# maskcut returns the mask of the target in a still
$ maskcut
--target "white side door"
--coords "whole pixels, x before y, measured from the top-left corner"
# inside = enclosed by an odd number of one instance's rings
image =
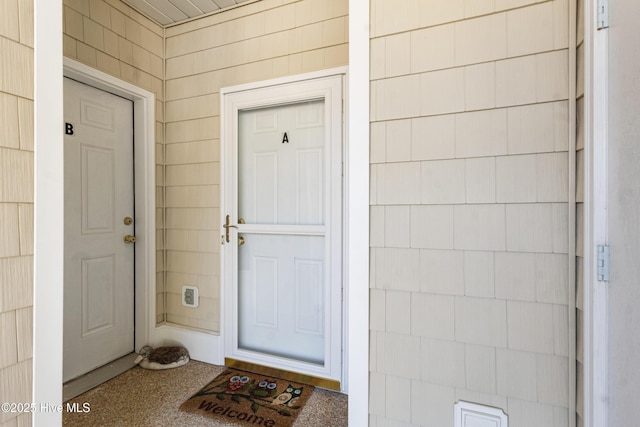
[[[224,241],[225,289],[231,309],[225,319],[226,357],[340,381],[342,346],[342,76],[332,77],[246,91],[225,95],[225,182]]]
[[[134,235],[133,152],[133,106],[131,101],[66,78],[64,83],[65,149],[65,232],[64,347],[63,380],[67,381],[134,351],[134,243],[125,243],[124,235]]]

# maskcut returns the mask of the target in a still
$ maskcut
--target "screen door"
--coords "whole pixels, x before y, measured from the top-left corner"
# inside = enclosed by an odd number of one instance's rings
[[[223,227],[225,278],[232,308],[225,330],[231,335],[231,349],[225,354],[236,359],[340,380],[342,344],[342,160],[341,77],[230,94],[223,104],[231,119],[225,122],[228,147],[225,151],[225,210],[222,215]]]

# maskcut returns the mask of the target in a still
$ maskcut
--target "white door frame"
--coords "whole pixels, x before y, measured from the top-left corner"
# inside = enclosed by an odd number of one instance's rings
[[[343,164],[348,143],[346,139],[344,115],[342,107],[345,98],[347,67],[341,67],[315,72],[224,88],[220,90],[221,131],[221,184],[221,218],[230,213],[234,224],[237,204],[237,188],[228,192],[230,186],[237,186],[237,171],[234,162],[237,156],[237,132],[238,114],[241,109],[283,104],[325,96],[327,113],[326,122],[331,128],[327,129],[332,141],[331,158],[326,159],[330,167],[330,183],[327,187],[331,194],[340,192],[340,212],[327,211],[325,215],[330,224],[341,222],[328,228],[326,237],[331,245],[340,244],[342,257],[327,257],[328,265],[345,265],[345,237],[347,230],[344,224],[345,184],[334,180],[331,176],[343,173],[334,167],[334,156],[338,155]],[[276,364],[284,368],[320,377],[338,380],[344,389],[347,365],[341,350],[348,348],[347,334],[341,321],[348,316],[348,307],[341,297],[346,288],[343,266],[339,278],[328,278],[328,282],[335,283],[338,279],[344,287],[337,292],[332,292],[328,309],[338,304],[342,305],[342,312],[334,313],[326,318],[325,330],[330,341],[325,342],[325,365],[320,367],[270,356],[259,356],[254,352],[247,352],[238,348],[237,335],[237,277],[237,259],[235,253],[231,253],[226,249],[236,249],[235,245],[224,245],[221,251],[221,302],[221,333],[225,356],[243,360],[247,358],[266,365]],[[334,152],[335,141],[340,141],[338,154]],[[331,277],[335,271],[332,266]],[[335,236],[337,230],[339,237]]]
[[[155,271],[156,241],[155,217],[156,213],[155,196],[155,98],[154,94],[71,59],[64,58],[64,76],[99,89],[133,101],[134,151],[134,178],[135,216],[134,220],[136,237],[135,262],[135,345],[136,351],[151,341],[152,330],[155,325]]]
[[[588,427],[597,427],[606,426],[608,421],[608,296],[607,283],[598,281],[597,274],[597,245],[608,244],[608,96],[608,29],[597,30],[598,8],[598,0],[585,0],[584,9],[584,84],[585,88],[584,105],[584,211],[583,231],[584,235],[583,247],[584,251],[583,306],[583,389],[584,425]]]

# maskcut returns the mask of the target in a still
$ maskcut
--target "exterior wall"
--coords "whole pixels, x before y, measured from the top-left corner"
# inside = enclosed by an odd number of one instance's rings
[[[371,270],[370,425],[453,426],[453,405],[458,399],[499,407],[508,413],[510,424],[521,427],[572,425],[573,413],[573,284],[568,282],[575,262],[569,259],[571,206],[569,180],[570,95],[570,1],[500,0],[492,1],[432,0],[399,2],[388,0],[371,0]]]
[[[584,73],[584,0],[577,0],[577,52],[576,71],[577,75],[576,84],[576,191],[576,311],[576,423],[578,427],[583,426],[584,411],[583,402],[583,373],[584,353],[583,340],[585,327],[583,322],[584,278],[584,196],[584,170],[585,166],[584,159]]]
[[[640,226],[638,219],[640,215],[640,169],[637,164],[640,157],[640,146],[637,139],[640,134],[640,82],[637,71],[640,66],[640,56],[637,49],[637,41],[640,37],[640,29],[637,24],[637,18],[640,14],[640,3],[633,0],[622,0],[609,3],[610,20],[609,35],[609,129],[608,176],[609,240],[611,255],[611,276],[607,287],[609,294],[609,349],[608,372],[609,376],[608,411],[608,426],[636,425],[640,416],[640,406],[637,401],[640,391],[640,374],[636,368],[640,346],[640,337],[637,332],[640,325],[640,288],[637,281],[640,276],[640,248],[639,244]]]
[[[224,214],[220,212],[220,125],[219,118],[220,88],[348,64],[348,0],[263,0],[255,3],[166,29],[166,132],[165,136],[166,186],[165,206],[167,291],[167,322],[218,332],[220,323],[220,219]],[[199,286],[200,306],[195,309],[183,307],[180,301],[181,287],[186,284]]]
[[[163,239],[164,151],[163,147],[164,131],[163,119],[164,103],[164,29],[132,9],[119,0],[64,0],[64,55],[118,78],[154,93],[156,97],[156,149],[157,217],[157,277],[156,282],[157,300],[156,313],[158,322],[164,321],[164,262]]]
[[[32,390],[33,270],[33,202],[34,198],[33,79],[34,74],[33,53],[33,4],[31,0],[5,0],[0,3],[0,93],[0,337],[0,402],[30,402]],[[0,411],[0,426],[31,425],[30,414],[5,413]]]

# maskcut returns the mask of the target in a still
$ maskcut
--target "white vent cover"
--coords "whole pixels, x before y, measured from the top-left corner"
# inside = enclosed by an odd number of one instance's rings
[[[462,401],[460,401],[454,405],[454,427],[508,427],[508,417],[501,409]]]

